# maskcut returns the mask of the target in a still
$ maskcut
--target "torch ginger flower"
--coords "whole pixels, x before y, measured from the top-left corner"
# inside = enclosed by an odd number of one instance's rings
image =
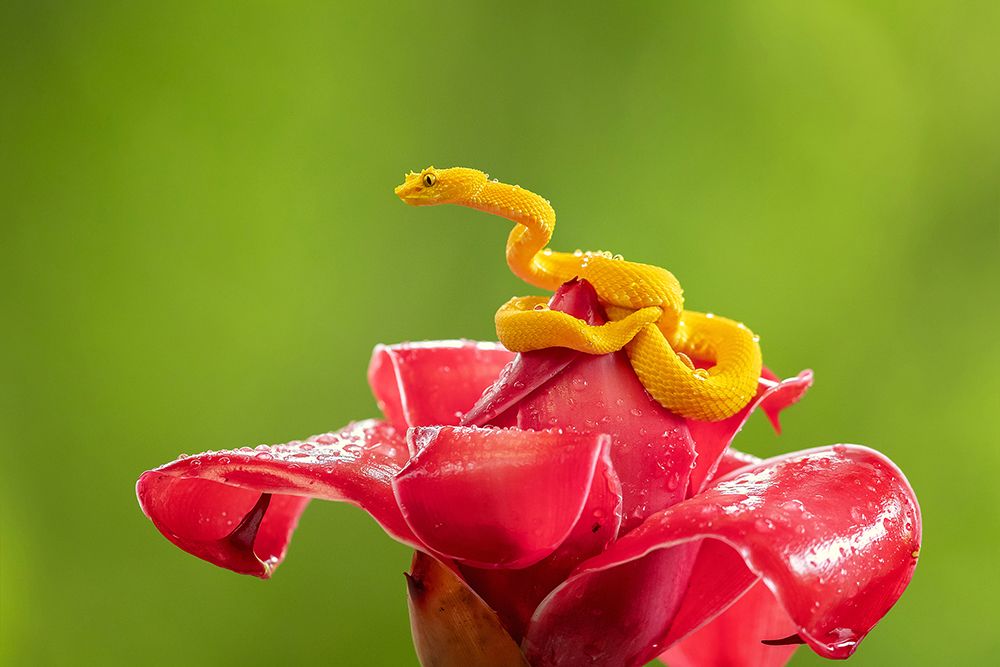
[[[513,298],[496,313],[497,334],[506,345],[451,341],[376,347],[368,379],[384,417],[284,445],[228,450],[183,458],[141,475],[137,487],[140,504],[155,526],[175,545],[218,566],[267,579],[279,563],[309,497],[345,501],[362,507],[395,539],[417,550],[407,581],[414,646],[424,665],[634,666],[659,657],[674,667],[726,664],[781,666],[801,642],[827,658],[846,658],[899,597],[915,570],[921,531],[917,500],[902,473],[879,452],[850,444],[807,450],[763,461],[730,450],[730,441],[758,406],[778,429],[778,412],[799,399],[813,381],[810,371],[782,381],[763,367],[758,340],[742,323],[684,310],[681,286],[666,269],[625,261],[608,253],[557,253],[547,249],[556,215],[548,201],[519,187],[499,183],[476,169],[430,169],[408,175],[395,194],[411,205],[457,204],[504,216],[516,224],[507,243],[507,263],[515,274],[538,287],[558,290],[548,303],[537,297]]]
[[[899,597],[913,574],[921,540],[917,499],[902,473],[880,453],[857,445],[839,445],[796,452],[764,461],[731,450],[730,441],[757,407],[778,427],[777,412],[800,399],[813,380],[810,372],[780,381],[765,368],[751,403],[724,421],[704,422],[678,417],[649,398],[622,351],[595,356],[558,347],[513,355],[498,344],[446,341],[376,347],[368,378],[384,417],[290,444],[209,452],[179,459],[142,475],[136,487],[141,508],[165,537],[187,552],[235,572],[268,578],[282,560],[296,523],[310,498],[345,501],[365,509],[392,538],[417,550],[408,582],[412,629],[418,654],[426,665],[641,665],[658,657],[674,667],[721,664],[782,666],[800,642],[827,658],[846,658]],[[606,315],[588,283],[574,280],[559,289],[549,306],[598,325]]]

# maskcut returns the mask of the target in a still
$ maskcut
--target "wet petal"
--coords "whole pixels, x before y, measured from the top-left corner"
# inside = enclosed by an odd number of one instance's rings
[[[548,348],[542,350],[520,353],[505,367],[499,377],[482,395],[471,410],[463,416],[462,425],[471,426],[484,426],[492,422],[522,399],[554,377],[574,361],[588,355],[568,348]],[[574,279],[560,286],[548,303],[551,309],[567,313],[592,325],[600,325],[607,321],[594,289],[587,281]],[[514,425],[512,421],[503,425]]]
[[[608,457],[601,457],[586,504],[570,534],[554,553],[532,566],[518,570],[500,569],[488,569],[460,566],[460,571],[467,582],[498,614],[516,641],[521,640],[528,623],[538,604],[583,561],[603,551],[617,536],[621,521],[621,492],[620,483]]]
[[[498,344],[467,341],[430,341],[426,342],[376,346],[368,371],[369,382],[381,410],[390,424],[403,431],[409,426],[430,425],[454,425],[459,423],[461,415],[472,407],[483,392],[497,377],[504,366],[514,358],[513,354]]]
[[[754,581],[733,565],[699,569],[690,558],[690,548],[709,537],[736,550],[753,574],[761,576],[812,648],[823,657],[844,658],[851,654],[859,642],[896,601],[912,577],[920,542],[920,518],[915,496],[901,472],[881,454],[865,447],[839,445],[782,456],[736,470],[713,484],[705,492],[647,519],[641,526],[583,565],[541,604],[530,625],[523,647],[532,665],[572,665],[587,661],[589,652],[600,652],[607,665],[641,665],[701,625],[691,609],[703,608],[706,621],[745,591]],[[656,566],[664,559],[673,557],[680,567],[693,563],[683,584],[691,584],[683,601],[646,593],[668,589],[651,577],[668,576],[680,581],[679,571]],[[622,597],[638,602],[624,617],[596,619],[593,612]],[[712,559],[723,559],[724,547],[712,546]],[[698,574],[712,569],[727,576],[715,578]]]
[[[683,499],[695,454],[695,447],[684,420],[664,409],[649,396],[635,375],[625,353],[620,353],[599,356],[585,355],[521,402],[517,408],[517,426],[528,429],[558,428],[581,433],[608,433],[612,439],[611,458],[622,485],[623,534],[640,524],[644,518]]]
[[[685,420],[692,437],[695,441],[698,454],[695,469],[691,472],[689,496],[700,491],[715,474],[715,469],[720,459],[736,435],[742,428],[751,414],[759,407],[767,415],[776,431],[780,432],[778,416],[782,410],[800,399],[812,384],[813,375],[811,370],[804,370],[795,377],[779,381],[773,373],[765,368],[759,381],[757,395],[749,404],[732,417],[716,422],[704,422],[693,420]]]
[[[484,667],[529,667],[519,647],[502,626],[495,613],[451,570],[432,557],[417,551],[414,556],[411,572],[407,575],[408,603],[414,647],[423,667],[466,667],[473,665]]]
[[[165,537],[182,549],[209,562],[245,574],[268,578],[283,558],[288,541],[309,498],[346,501],[367,510],[393,538],[411,545],[420,545],[404,521],[392,495],[390,480],[402,467],[409,456],[401,434],[379,421],[354,423],[340,432],[315,436],[307,440],[280,445],[209,452],[180,459],[143,474],[136,485],[141,508]]]
[[[599,460],[607,457],[608,438],[602,435],[581,436],[548,431],[525,431],[518,429],[486,429],[471,427],[418,427],[409,430],[408,438],[420,444],[413,447],[419,451],[391,483],[404,515],[413,532],[433,551],[466,564],[481,567],[526,568],[551,554],[569,535],[587,502]]]
[[[649,515],[681,500],[685,495],[694,455],[694,445],[684,420],[666,410],[650,397],[636,376],[624,352],[606,355],[589,355],[560,347],[519,354],[466,417],[466,423],[508,425],[535,430],[559,428],[578,433],[607,433],[612,436],[611,458],[622,485],[623,532],[627,532]],[[573,280],[562,285],[550,301],[550,308],[571,314],[591,324],[602,324],[607,320],[593,287],[585,280]]]

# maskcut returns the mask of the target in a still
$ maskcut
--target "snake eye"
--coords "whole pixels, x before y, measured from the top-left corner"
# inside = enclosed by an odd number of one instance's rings
[[[423,180],[425,187],[429,187],[433,186],[436,182],[436,177],[433,173],[429,173],[424,175]]]

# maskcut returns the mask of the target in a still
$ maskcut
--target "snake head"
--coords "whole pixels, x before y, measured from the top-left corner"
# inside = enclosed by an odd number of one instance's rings
[[[411,172],[406,175],[404,182],[395,189],[395,194],[406,203],[415,206],[424,206],[444,204],[464,203],[479,193],[488,180],[487,174],[477,170],[462,167],[438,169],[432,166],[417,173]]]

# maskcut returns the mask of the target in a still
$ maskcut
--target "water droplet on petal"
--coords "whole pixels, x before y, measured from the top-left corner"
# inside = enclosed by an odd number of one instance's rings
[[[755,521],[755,528],[760,532],[769,532],[774,530],[775,525],[771,520],[764,518],[760,518]]]

